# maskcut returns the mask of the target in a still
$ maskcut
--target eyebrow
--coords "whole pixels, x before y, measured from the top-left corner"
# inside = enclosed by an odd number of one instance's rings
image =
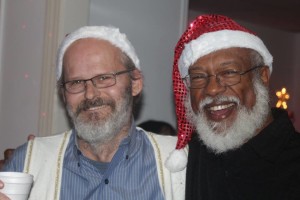
[[[239,66],[241,65],[234,61],[226,61],[228,62],[221,63],[220,66],[225,66],[234,64],[235,65]]]
[[[190,66],[188,70],[190,71],[202,69],[205,68],[203,66],[195,65],[194,66]]]
[[[234,61],[226,61],[226,62],[219,64],[218,67],[225,67],[229,65],[233,65],[240,66],[240,64],[238,62]],[[198,70],[204,69],[206,67],[199,65],[192,65],[191,67],[190,65],[189,71]]]

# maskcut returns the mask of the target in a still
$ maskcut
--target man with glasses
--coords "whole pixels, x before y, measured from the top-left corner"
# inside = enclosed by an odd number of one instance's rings
[[[174,62],[173,79],[178,125],[178,140],[176,149],[167,160],[167,167],[174,172],[187,168],[186,190],[186,200],[239,200],[243,199],[260,200],[272,199],[273,200],[300,199],[300,134],[296,132],[286,111],[270,107],[269,91],[268,87],[272,69],[272,56],[259,37],[227,17],[218,15],[202,15],[193,21],[177,43]],[[189,152],[188,156],[184,153],[183,148],[189,143]]]
[[[124,199],[131,200],[135,199],[140,200],[184,199],[184,193],[185,171],[171,174],[164,166],[162,162],[176,144],[176,138],[148,133],[141,129],[136,127],[133,116],[134,105],[143,88],[143,79],[138,58],[134,49],[124,34],[121,34],[117,28],[100,26],[87,26],[77,30],[66,37],[60,47],[57,62],[57,84],[69,116],[74,126],[72,130],[58,135],[42,138],[37,137],[17,149],[12,159],[5,167],[5,171],[23,171],[34,175],[34,182],[29,199],[50,200],[60,199],[67,200],[97,200],[101,199],[114,200]],[[0,199],[5,199],[4,195],[0,193]]]

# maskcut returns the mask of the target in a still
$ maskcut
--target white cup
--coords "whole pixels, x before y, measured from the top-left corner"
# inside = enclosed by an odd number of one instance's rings
[[[33,176],[29,174],[20,172],[0,172],[0,180],[4,183],[4,187],[0,190],[0,192],[5,194],[6,195],[12,200],[27,200],[32,186],[33,180]]]

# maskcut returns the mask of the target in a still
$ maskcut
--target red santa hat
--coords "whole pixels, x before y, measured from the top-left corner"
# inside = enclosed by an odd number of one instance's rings
[[[113,45],[117,47],[123,52],[132,60],[135,65],[136,68],[140,69],[140,63],[134,48],[130,42],[125,34],[121,33],[120,33],[119,29],[111,26],[84,26],[67,35],[64,39],[60,46],[58,51],[57,62],[56,67],[57,65],[56,76],[57,80],[59,80],[62,74],[62,70],[63,58],[66,51],[71,44],[80,39],[89,38],[93,38],[101,40],[105,40],[109,42]]]
[[[262,56],[265,65],[269,66],[271,72],[273,59],[272,56],[260,38],[255,35],[252,31],[248,30],[226,16],[216,15],[203,15],[198,17],[190,24],[188,28],[183,34],[175,47],[175,51],[173,67],[173,86],[175,99],[178,134],[178,139],[176,148],[170,155],[165,164],[168,169],[173,172],[181,171],[186,167],[187,161],[187,155],[184,149],[190,140],[194,129],[193,125],[187,120],[184,103],[187,93],[187,89],[182,80],[188,73],[188,68],[193,64],[201,57],[218,50],[234,47],[250,48],[257,51]]]

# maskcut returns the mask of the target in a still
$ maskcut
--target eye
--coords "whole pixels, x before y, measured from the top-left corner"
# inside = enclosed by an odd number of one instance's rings
[[[98,81],[104,81],[108,79],[111,79],[112,77],[112,75],[108,74],[102,74],[104,75],[100,75],[94,78]]]
[[[84,85],[84,81],[82,80],[72,80],[74,81],[70,81],[65,83],[65,88],[69,89],[73,89],[82,87]]]
[[[240,74],[239,73],[237,70],[229,69],[231,70],[226,70],[219,73],[219,75],[225,78],[228,78],[233,77]]]
[[[196,74],[190,74],[189,77],[190,75],[190,80],[193,81],[194,80],[195,81],[199,80],[203,80],[207,78],[207,75],[203,73],[198,73]]]
[[[80,80],[75,80],[68,82],[69,87],[78,86],[76,85],[80,85],[85,81]]]
[[[96,77],[93,78],[93,82],[97,84],[102,84],[107,82],[111,82],[109,81],[113,80],[113,75],[111,74],[103,74],[101,75],[100,75]]]

